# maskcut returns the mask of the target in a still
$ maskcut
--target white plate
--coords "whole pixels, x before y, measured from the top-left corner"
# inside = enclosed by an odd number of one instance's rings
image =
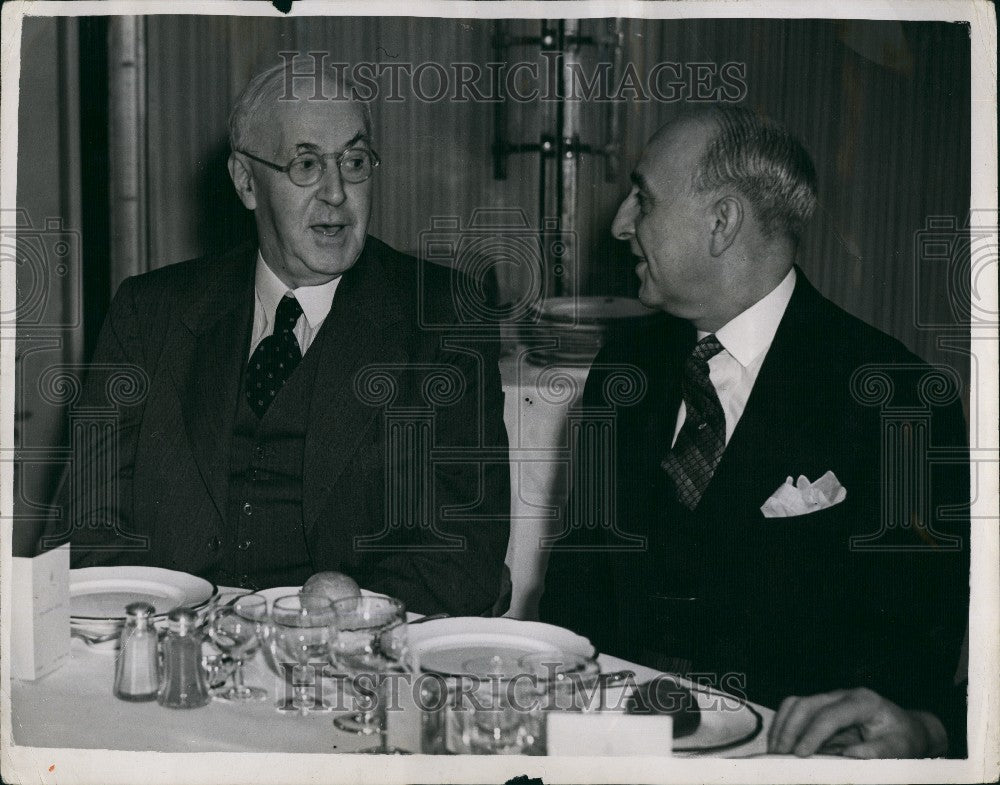
[[[701,712],[700,725],[693,734],[675,740],[673,753],[678,756],[719,755],[728,750],[752,740],[762,731],[763,720],[758,712],[750,707],[741,699],[706,688],[692,686]]]
[[[578,296],[574,297],[554,297],[544,300],[540,306],[535,306],[535,311],[541,320],[569,322],[580,324],[627,319],[643,318],[656,314],[656,310],[647,309],[638,299],[607,296]]]
[[[179,607],[199,608],[208,603],[217,592],[216,587],[208,581],[186,573],[161,568],[126,566],[122,567],[95,567],[70,570],[70,600],[71,622],[80,627],[86,626],[91,629],[123,622],[125,618],[125,607],[132,602],[145,601],[154,606],[158,618]]]
[[[547,624],[506,618],[451,617],[409,626],[408,637],[411,650],[415,655],[422,671],[449,675],[480,674],[487,672],[517,673],[519,660],[528,654],[541,653],[557,656],[575,655],[590,658],[596,656],[596,652],[589,640],[566,629]]]

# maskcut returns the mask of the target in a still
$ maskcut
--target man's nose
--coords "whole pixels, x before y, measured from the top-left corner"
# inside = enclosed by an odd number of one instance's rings
[[[340,205],[345,201],[346,197],[342,180],[339,169],[335,164],[327,166],[320,180],[318,194],[319,198],[336,206]]]
[[[634,233],[635,200],[630,194],[622,203],[617,212],[611,227],[612,235],[617,239],[622,240],[626,240],[632,237]]]

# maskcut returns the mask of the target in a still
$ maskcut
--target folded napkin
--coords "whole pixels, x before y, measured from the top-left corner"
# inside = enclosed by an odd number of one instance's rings
[[[847,492],[832,471],[828,471],[813,484],[802,474],[795,483],[790,475],[785,481],[760,508],[766,518],[800,516],[831,507],[845,500]]]

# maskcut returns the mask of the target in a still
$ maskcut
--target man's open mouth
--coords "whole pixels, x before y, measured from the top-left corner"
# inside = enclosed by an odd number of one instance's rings
[[[336,236],[345,228],[345,224],[318,223],[310,226],[312,230],[327,237],[332,237]]]

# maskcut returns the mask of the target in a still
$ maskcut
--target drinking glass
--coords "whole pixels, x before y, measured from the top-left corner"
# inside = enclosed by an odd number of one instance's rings
[[[603,708],[604,697],[599,664],[595,658],[569,653],[531,653],[520,658],[518,668],[520,672],[532,675],[536,681],[536,688],[541,701],[542,711],[566,711],[585,712],[598,711]]]
[[[254,656],[260,645],[263,626],[267,618],[267,602],[263,596],[252,594],[239,598],[234,604],[217,607],[209,615],[208,634],[213,644],[233,661],[232,686],[226,689],[225,684],[210,691],[216,699],[238,702],[262,700],[268,696],[264,688],[245,685],[243,679],[243,665],[245,659]]]
[[[467,674],[457,677],[458,681],[452,687],[453,702],[445,709],[445,748],[451,753],[481,755],[542,755],[544,722],[541,709],[542,700],[538,693],[538,680],[534,675],[504,668],[498,665],[487,672],[480,670],[484,658],[477,658],[462,665]]]
[[[268,642],[274,662],[279,666],[289,660],[302,672],[306,666],[313,666],[314,678],[313,689],[317,691],[310,693],[310,683],[304,679],[292,680],[296,694],[291,705],[279,704],[277,708],[280,712],[297,711],[302,715],[332,711],[313,695],[319,694],[317,681],[322,678],[322,666],[329,662],[329,644],[334,616],[332,605],[328,599],[319,595],[296,594],[278,598],[273,603],[268,633]]]
[[[366,597],[343,598],[334,603],[334,632],[330,641],[330,655],[335,665],[353,677],[370,676],[375,684],[386,683],[385,677],[410,671],[406,634],[406,615],[403,603],[393,598],[376,596]],[[384,732],[384,712],[377,711],[385,702],[380,695],[373,705],[362,707],[361,711],[337,718],[334,723],[339,730],[360,735]],[[380,749],[375,751],[385,752],[390,750]]]

